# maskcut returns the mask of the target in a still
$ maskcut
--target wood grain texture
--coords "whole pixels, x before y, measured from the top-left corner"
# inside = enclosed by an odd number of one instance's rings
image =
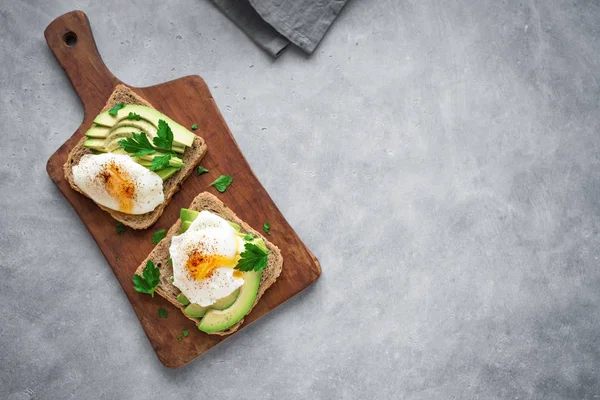
[[[269,239],[281,249],[284,260],[283,271],[276,283],[267,291],[255,308],[246,318],[242,329],[314,283],[321,274],[319,263],[286,221],[252,171],[242,154],[215,103],[205,82],[198,76],[189,76],[154,86],[132,89],[162,112],[187,128],[196,122],[199,128],[196,132],[204,138],[208,146],[208,152],[201,164],[211,171],[201,176],[192,176],[186,180],[156,224],[148,230],[137,231],[129,230],[123,235],[115,234],[115,221],[87,198],[72,190],[63,175],[62,167],[70,150],[89,127],[117,84],[121,83],[105,66],[97,50],[86,15],[80,11],[73,11],[54,20],[45,31],[46,40],[83,103],[84,119],[77,131],[48,159],[47,172],[77,213],[97,243],[130,301],[153,347],[162,363],[168,367],[181,367],[228,337],[208,336],[201,332],[176,308],[160,297],[152,297],[135,292],[132,285],[132,276],[136,268],[152,249],[151,236],[155,230],[170,227],[178,218],[180,208],[188,206],[197,194],[207,189],[208,185],[222,173],[232,175],[235,181],[222,195],[212,188],[208,189],[215,194],[242,219],[259,231],[266,220],[272,224]],[[65,35],[77,35],[77,43],[69,48],[65,42]],[[162,307],[169,311],[169,319],[159,319],[157,311]],[[177,339],[183,329],[190,329],[190,336],[179,343]]]

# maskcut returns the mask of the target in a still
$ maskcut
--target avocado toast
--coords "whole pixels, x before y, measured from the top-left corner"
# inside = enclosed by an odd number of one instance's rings
[[[190,175],[208,150],[203,138],[190,133],[193,138],[181,156],[180,162],[176,168],[166,168],[158,174],[163,179],[162,188],[164,195],[164,201],[151,211],[143,214],[132,214],[120,211],[98,204],[100,208],[107,212],[116,220],[134,229],[146,229],[156,222],[173,196],[179,189],[184,180]],[[70,152],[63,167],[65,176],[71,187],[75,190],[89,197],[76,183],[73,171],[74,167],[78,165],[85,156],[96,153],[95,144],[104,140],[93,137],[84,136]],[[101,113],[96,120],[116,108],[122,107],[122,111],[128,111],[127,105],[150,107],[153,106],[139,96],[125,85],[120,84],[114,90]],[[143,127],[144,120],[137,114],[138,120],[132,120],[128,127],[134,130],[136,125]],[[94,135],[94,130],[100,131],[103,127],[95,124],[88,131],[87,135]],[[125,132],[119,139],[126,138],[129,133]],[[174,128],[177,123],[171,122]],[[139,111],[131,107],[134,111]],[[164,115],[163,118],[169,119]]]
[[[149,263],[160,271],[159,282],[155,292],[177,307],[204,332],[221,336],[228,335],[236,331],[243,324],[243,319],[254,307],[265,292],[276,280],[282,271],[283,259],[279,248],[268,241],[261,234],[239,218],[217,198],[209,193],[203,192],[194,199],[188,209],[182,209],[182,216],[185,221],[179,220],[170,228],[166,236],[154,249],[136,270],[135,275],[142,276]],[[239,235],[253,238],[263,246],[268,254],[264,268],[259,271],[252,271],[244,272],[244,284],[240,288],[208,307],[194,307],[173,282],[174,270],[170,252],[170,248],[174,237],[185,231],[197,214],[202,211],[208,211],[224,219],[233,226],[239,227]]]

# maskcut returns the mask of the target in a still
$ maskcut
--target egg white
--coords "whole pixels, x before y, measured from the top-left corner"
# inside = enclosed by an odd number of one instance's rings
[[[84,155],[80,160],[79,164],[72,168],[74,183],[89,197],[97,203],[110,209],[131,214],[144,214],[152,211],[165,200],[163,190],[163,181],[157,174],[138,164],[127,155],[119,154],[105,153],[96,155]],[[134,191],[131,209],[122,209],[122,203],[120,199],[109,193],[101,174],[112,164],[117,165],[121,171],[125,171],[133,183]]]
[[[186,232],[172,238],[169,251],[172,259],[174,284],[187,297],[190,302],[205,307],[215,303],[219,299],[227,296],[243,285],[243,278],[235,277],[233,268],[229,267],[216,268],[212,274],[201,280],[196,280],[185,266],[192,253],[199,251],[204,254],[212,254],[226,257],[232,259],[236,258],[244,248],[244,242],[226,220],[208,211],[202,211],[192,223]]]

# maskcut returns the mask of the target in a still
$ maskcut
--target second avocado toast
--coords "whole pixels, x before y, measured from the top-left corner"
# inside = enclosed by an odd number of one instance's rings
[[[200,194],[193,200],[188,209],[182,209],[182,216],[186,221],[179,220],[170,228],[167,234],[137,269],[136,275],[143,276],[145,269],[151,266],[158,269],[160,275],[156,293],[180,309],[186,316],[197,324],[199,329],[209,334],[222,335],[228,335],[236,331],[241,325],[245,316],[251,311],[268,288],[274,283],[281,273],[283,265],[283,258],[278,247],[272,244],[256,230],[243,221],[221,201],[210,193],[205,192]],[[238,228],[240,236],[252,237],[252,242],[261,241],[268,253],[265,267],[258,271],[243,272],[244,283],[238,291],[218,300],[213,304],[223,303],[218,307],[196,307],[201,311],[197,315],[190,311],[189,301],[173,283],[172,278],[174,274],[173,262],[169,251],[173,238],[186,230],[200,211],[208,211],[224,219]],[[185,268],[190,268],[188,263]]]

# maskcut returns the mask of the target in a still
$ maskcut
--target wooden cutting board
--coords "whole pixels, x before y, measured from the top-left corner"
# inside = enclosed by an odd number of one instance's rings
[[[116,85],[121,83],[107,68],[98,53],[87,17],[82,11],[73,11],[54,20],[45,30],[46,41],[67,75],[83,104],[84,116],[81,126],[49,159],[47,165],[48,174],[75,210],[97,243],[127,296],[161,362],[168,367],[181,367],[227,338],[201,333],[179,310],[163,299],[138,293],[133,290],[132,276],[136,268],[154,247],[151,242],[152,233],[159,229],[168,228],[177,220],[180,208],[187,207],[197,194],[207,190],[215,194],[242,219],[259,231],[267,220],[271,225],[271,234],[268,238],[281,249],[284,260],[283,270],[278,280],[265,294],[254,309],[245,319],[241,330],[315,282],[321,274],[319,262],[294,232],[254,174],[241,152],[216,105],[206,84],[199,76],[189,76],[150,87],[132,89],[162,112],[184,126],[189,127],[196,123],[199,127],[196,133],[204,138],[208,146],[208,152],[201,164],[211,171],[200,176],[193,175],[183,182],[181,189],[173,198],[162,216],[153,227],[142,231],[127,230],[123,235],[116,235],[114,220],[87,198],[71,189],[63,174],[63,166],[68,153],[91,125],[94,118],[101,110]],[[222,195],[208,185],[221,174],[233,175],[235,181]],[[161,306],[170,312],[167,319],[158,318],[158,310]],[[177,341],[182,329],[189,329],[189,337]]]

